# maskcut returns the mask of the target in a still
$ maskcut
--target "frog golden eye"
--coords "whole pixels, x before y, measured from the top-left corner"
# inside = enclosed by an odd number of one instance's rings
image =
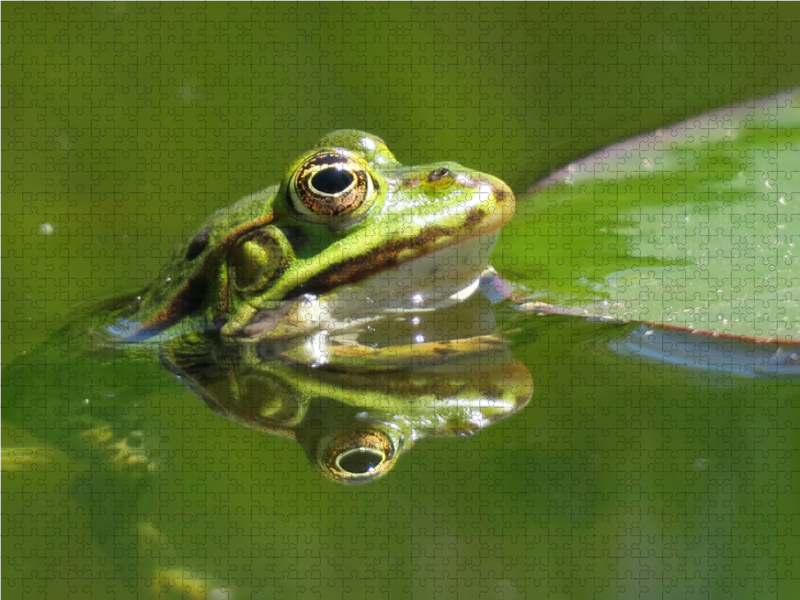
[[[396,452],[392,440],[384,433],[376,429],[368,428],[344,432],[333,439],[322,449],[321,464],[326,473],[335,479],[344,483],[360,483],[374,479],[390,469],[396,458]]]
[[[303,162],[292,175],[289,184],[289,193],[294,207],[300,214],[324,217],[337,217],[356,214],[367,209],[375,197],[375,184],[365,165],[350,152],[338,149],[319,151]]]

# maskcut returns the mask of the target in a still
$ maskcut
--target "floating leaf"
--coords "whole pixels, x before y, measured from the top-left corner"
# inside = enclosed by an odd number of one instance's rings
[[[505,229],[493,263],[504,277],[518,283],[525,299],[549,305],[551,310],[589,317],[649,323],[719,335],[800,344],[800,90],[697,116],[673,127],[615,145],[568,166],[540,182],[520,198],[516,217]]]

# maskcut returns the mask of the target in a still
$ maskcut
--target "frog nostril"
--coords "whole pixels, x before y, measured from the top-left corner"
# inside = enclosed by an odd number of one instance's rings
[[[428,183],[434,183],[451,176],[451,171],[446,168],[438,168],[430,173],[427,178]]]

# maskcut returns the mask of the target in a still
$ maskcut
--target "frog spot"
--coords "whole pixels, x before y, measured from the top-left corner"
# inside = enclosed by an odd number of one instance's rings
[[[213,225],[209,225],[198,233],[189,244],[184,260],[191,261],[201,254],[206,248],[210,240],[210,235],[213,230]]]

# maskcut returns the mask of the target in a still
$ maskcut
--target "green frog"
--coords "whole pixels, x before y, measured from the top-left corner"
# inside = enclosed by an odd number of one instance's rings
[[[3,370],[3,468],[9,488],[30,490],[30,476],[58,473],[60,489],[88,515],[91,534],[115,561],[121,587],[137,596],[223,597],[222,587],[190,565],[182,565],[159,528],[155,494],[185,443],[176,435],[198,410],[174,391],[173,375],[215,412],[251,428],[293,439],[304,449],[311,464],[336,483],[366,483],[388,472],[414,443],[426,437],[469,435],[523,408],[532,395],[532,378],[496,331],[490,299],[480,291],[493,276],[488,262],[501,227],[513,216],[515,199],[505,182],[449,162],[420,166],[402,166],[379,137],[346,129],[329,134],[290,164],[282,181],[213,214],[143,291],[77,308],[65,327],[43,346]],[[51,481],[41,491],[52,496]]]
[[[503,181],[449,162],[407,167],[398,162],[381,139],[360,131],[343,130],[330,133],[290,165],[282,182],[216,212],[182,247],[146,289],[115,304],[92,331],[96,345],[139,347],[159,346],[163,364],[217,412],[252,427],[297,439],[322,473],[341,483],[362,483],[383,475],[415,440],[433,435],[464,435],[517,411],[532,396],[530,376],[494,331],[491,311],[484,307],[479,317],[468,301],[480,285],[499,231],[514,213],[514,194]],[[255,398],[237,383],[246,367],[258,370],[259,390],[272,390]],[[480,332],[457,331],[462,322],[479,324]],[[319,409],[320,399],[333,402],[337,409]],[[437,320],[448,330],[424,326]],[[501,369],[479,368],[482,360]]]
[[[312,150],[300,156],[289,167],[282,182],[251,195],[213,214],[183,246],[146,289],[122,302],[113,312],[114,321],[107,333],[120,342],[168,339],[190,330],[220,330],[225,340],[277,338],[307,334],[311,329],[340,331],[382,312],[412,312],[428,307],[442,307],[468,297],[476,288],[493,249],[500,228],[513,217],[515,199],[511,190],[502,180],[447,162],[421,166],[405,166],[399,163],[380,138],[358,131],[340,130],[323,137]]]

